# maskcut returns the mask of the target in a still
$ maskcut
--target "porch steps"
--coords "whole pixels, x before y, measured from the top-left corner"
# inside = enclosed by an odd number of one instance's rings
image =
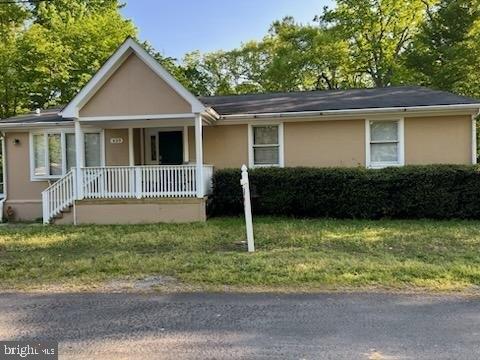
[[[64,219],[65,216],[71,213],[72,213],[73,205],[69,205],[69,206],[62,210],[50,220],[50,224],[54,224],[63,219]]]

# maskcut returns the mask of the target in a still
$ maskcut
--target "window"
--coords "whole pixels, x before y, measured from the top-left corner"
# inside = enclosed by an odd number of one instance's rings
[[[65,135],[66,147],[66,165],[67,171],[76,166],[75,142],[75,134],[73,133],[66,133]]]
[[[372,167],[383,167],[388,166],[403,165],[403,120],[393,120],[391,121],[382,120],[378,121],[367,121],[368,146],[367,153],[367,166]]]
[[[101,165],[100,150],[101,147],[100,142],[100,133],[84,133],[85,149],[85,167],[95,167]]]
[[[283,131],[283,125],[264,125],[260,126],[250,126],[250,166],[283,166],[283,149],[282,145]]]
[[[47,174],[45,154],[46,154],[45,138],[44,134],[34,134],[32,143],[33,147],[33,155],[34,169],[33,174],[36,176],[46,176]]]
[[[31,134],[31,157],[32,179],[49,179],[60,178],[72,168],[76,166],[75,141],[75,134],[70,130],[53,130],[55,131],[36,132]],[[90,132],[84,134],[85,140],[85,166],[101,166],[101,136],[100,132]]]
[[[63,171],[62,157],[61,144],[61,134],[47,134],[48,140],[48,153],[49,157],[48,161],[49,165],[49,174],[54,176],[58,176],[62,175]]]

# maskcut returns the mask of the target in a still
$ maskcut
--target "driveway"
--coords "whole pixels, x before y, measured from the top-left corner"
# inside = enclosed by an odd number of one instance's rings
[[[60,341],[60,359],[258,359],[266,358],[293,359],[478,359],[480,354],[480,298],[453,296],[389,295],[383,294],[319,294],[297,295],[255,294],[207,294],[203,293],[166,295],[146,294],[0,294],[0,340],[45,339]]]

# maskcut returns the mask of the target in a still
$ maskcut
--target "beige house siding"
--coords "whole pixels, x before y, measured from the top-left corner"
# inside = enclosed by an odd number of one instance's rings
[[[5,212],[9,206],[15,211],[15,220],[32,220],[42,217],[41,192],[48,187],[48,181],[30,181],[30,174],[29,134],[25,132],[17,133],[6,133],[5,142],[6,147],[7,181],[8,198],[4,207]],[[14,144],[15,139],[19,140],[19,144]]]
[[[315,167],[332,166],[357,166],[365,164],[365,120],[348,120],[291,122],[287,120],[284,125],[284,152],[285,166],[311,166]],[[405,164],[410,165],[419,165],[440,163],[449,164],[470,164],[472,150],[471,115],[462,116],[406,117],[404,123],[405,145]],[[26,132],[7,132],[5,141],[7,170],[7,199],[4,209],[10,207],[15,211],[15,220],[33,220],[42,216],[41,193],[48,185],[47,181],[30,181],[29,134]],[[221,125],[204,127],[204,161],[217,169],[228,168],[237,168],[248,163],[248,125]],[[105,151],[106,165],[129,165],[128,129],[105,129]],[[189,126],[189,162],[195,162],[195,143],[194,128]],[[135,164],[140,164],[140,129],[134,129]],[[138,209],[152,208],[154,212],[163,211],[164,206],[150,205]],[[123,144],[111,144],[110,139],[120,137],[124,139]],[[13,144],[15,139],[19,140],[18,145]]]
[[[215,169],[230,168],[239,168],[244,164],[248,164],[248,125],[227,125],[225,126],[215,126],[205,127],[203,130],[204,152],[204,163],[214,165]],[[192,159],[196,158],[194,153],[190,155]]]
[[[237,168],[244,164],[248,164],[248,125],[229,125],[227,126],[207,126],[203,128],[203,138],[204,162],[210,165],[214,165],[215,169],[230,168]],[[189,154],[190,162],[195,162],[196,151],[195,150],[195,131],[194,127],[189,127]]]
[[[285,166],[292,167],[298,166],[321,167],[326,167],[339,166],[346,167],[365,166],[365,120],[339,120],[337,121],[293,122],[284,124],[284,154]]]
[[[105,129],[105,161],[107,166],[129,166],[129,144],[128,129]],[[112,144],[111,141],[112,138],[122,138],[123,142],[120,144]]]
[[[405,165],[411,165],[438,164],[436,163],[451,164],[471,164],[472,144],[471,116],[444,116],[440,117],[405,118],[404,128],[405,134]]]
[[[140,59],[136,55],[132,54],[125,61],[107,81],[83,107],[80,111],[80,117],[109,116],[147,115],[160,114],[189,113],[192,111],[191,106],[187,101],[176,92]]]
[[[128,129],[105,129],[105,158],[106,166],[129,166],[129,140]],[[133,133],[134,155],[134,161],[135,165],[141,165],[141,138],[142,129],[134,129]],[[111,144],[111,138],[123,138],[123,143],[119,144]]]

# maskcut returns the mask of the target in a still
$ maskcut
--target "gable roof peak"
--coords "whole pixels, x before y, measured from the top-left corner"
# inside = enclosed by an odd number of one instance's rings
[[[165,69],[152,55],[147,52],[141,44],[130,35],[125,40],[92,77],[87,83],[67,105],[62,111],[61,116],[65,118],[78,118],[80,110],[106,82],[132,53],[137,56],[174,90],[190,104],[192,108],[192,113],[198,113],[202,112],[206,109],[203,103],[188,90]]]

